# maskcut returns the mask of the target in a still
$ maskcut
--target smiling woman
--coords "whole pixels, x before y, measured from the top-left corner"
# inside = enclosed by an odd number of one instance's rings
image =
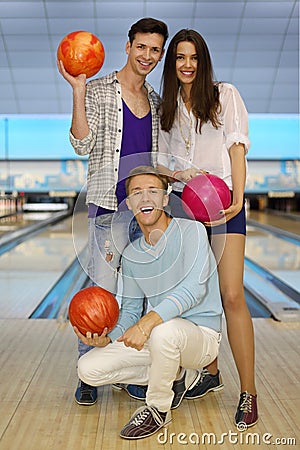
[[[198,60],[197,52],[195,52],[195,47],[193,43],[185,41],[186,42],[179,42],[177,47],[176,58],[176,72],[179,82],[188,83],[192,83],[195,78],[197,70]],[[188,106],[189,111],[191,107],[191,99],[183,93],[183,102]]]
[[[247,168],[246,157],[250,144],[248,133],[248,114],[242,98],[235,86],[215,80],[211,56],[205,39],[196,30],[181,29],[172,38],[167,49],[163,73],[163,88],[160,121],[158,168],[169,177],[177,196],[181,199],[186,181],[196,179],[197,173],[205,171],[221,179],[231,194],[231,203],[218,208],[218,214],[223,214],[218,221],[218,215],[206,216],[205,225],[218,266],[220,288],[230,342],[240,379],[241,394],[235,416],[235,423],[244,422],[249,426],[255,425],[258,419],[254,370],[254,342],[253,327],[243,289],[244,254],[246,227],[244,196]],[[216,390],[223,386],[217,359],[210,364],[204,367],[200,383],[203,395],[212,389]],[[176,217],[186,217],[181,205],[174,205],[170,199],[171,214]],[[249,408],[243,408],[246,401]],[[191,391],[190,398],[195,397]]]

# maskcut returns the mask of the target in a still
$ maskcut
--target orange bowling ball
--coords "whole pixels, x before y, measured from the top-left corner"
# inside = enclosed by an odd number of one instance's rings
[[[118,321],[119,313],[119,306],[115,297],[108,291],[97,286],[92,286],[83,289],[76,293],[72,299],[69,306],[69,319],[72,325],[77,327],[82,334],[86,335],[87,332],[102,334],[104,328],[108,327],[108,332],[112,330]]]
[[[86,74],[87,78],[91,77],[97,73],[101,68],[104,62],[105,57],[105,53],[103,45],[97,37],[91,33],[86,31],[74,31],[65,36],[60,43],[57,50],[57,58],[62,61],[67,72],[73,76],[77,76],[80,74]]]

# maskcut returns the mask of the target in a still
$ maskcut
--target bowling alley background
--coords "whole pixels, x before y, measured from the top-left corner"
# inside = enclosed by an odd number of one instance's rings
[[[96,78],[122,68],[126,60],[125,48],[128,30],[137,19],[148,16],[163,20],[168,24],[170,37],[184,27],[198,30],[204,37],[211,52],[216,79],[235,84],[242,96],[249,112],[251,148],[247,156],[249,169],[246,191],[247,203],[247,231],[244,282],[246,298],[255,328],[256,350],[256,369],[260,419],[252,434],[261,438],[249,447],[267,449],[264,438],[283,438],[276,448],[296,449],[300,440],[299,421],[300,242],[299,229],[300,212],[299,77],[299,0],[0,0],[0,321],[1,325],[0,450],[101,450],[125,448],[129,450],[183,449],[179,439],[182,435],[200,437],[214,433],[223,450],[232,449],[233,445],[221,439],[235,431],[232,419],[239,390],[238,378],[225,331],[221,344],[220,367],[225,386],[224,390],[197,401],[183,401],[179,411],[175,411],[169,430],[170,443],[163,445],[155,443],[155,437],[139,444],[134,442],[122,446],[118,436],[120,425],[125,423],[138,405],[123,392],[114,392],[109,386],[99,390],[99,403],[84,411],[73,401],[76,382],[77,339],[68,321],[68,305],[73,296],[88,284],[87,208],[84,204],[87,158],[76,156],[69,142],[72,107],[72,90],[57,70],[56,59],[58,45],[67,34],[77,30],[87,30],[100,38],[105,50],[105,61]],[[159,92],[163,59],[147,78]],[[248,432],[237,434],[244,439],[235,448],[248,448]],[[295,445],[288,445],[288,439],[295,437]]]
[[[85,191],[87,164],[87,157],[76,157],[68,140],[70,123],[69,116],[52,117],[8,116],[0,117],[1,142],[0,147],[0,211],[8,210],[12,212],[26,207],[29,200],[31,207],[35,203],[37,208],[42,207],[37,206],[46,195],[49,199],[41,205],[44,209],[54,207],[53,203],[58,197],[65,204],[70,204],[70,198],[75,200],[80,191]],[[248,158],[249,172],[246,189],[246,195],[251,200],[252,206],[258,209],[268,206],[286,210],[299,210],[300,188],[299,135],[299,122],[297,117],[293,115],[261,115],[250,114],[249,122],[251,146]]]
[[[205,38],[211,52],[216,79],[231,82],[239,89],[249,112],[251,148],[248,157],[249,171],[246,194],[253,208],[262,209],[266,207],[291,211],[299,211],[300,180],[299,165],[300,154],[299,131],[299,3],[295,1],[236,1],[232,2],[200,1],[171,2],[167,1],[80,1],[0,1],[0,210],[18,210],[24,206],[42,203],[44,208],[53,208],[56,202],[72,206],[79,192],[85,189],[87,158],[76,156],[68,140],[72,108],[71,89],[58,72],[56,65],[57,49],[64,36],[77,30],[86,30],[101,39],[105,52],[105,60],[97,77],[121,68],[126,60],[125,48],[128,31],[133,22],[144,16],[152,16],[163,20],[168,24],[170,36],[183,27],[196,28]],[[159,91],[163,60],[147,79]]]

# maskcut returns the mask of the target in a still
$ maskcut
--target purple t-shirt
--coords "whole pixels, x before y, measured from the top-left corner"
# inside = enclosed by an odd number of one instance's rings
[[[122,99],[123,105],[123,130],[121,150],[119,166],[118,179],[116,190],[116,195],[118,200],[119,210],[123,210],[127,209],[125,202],[126,196],[125,181],[130,171],[134,168],[141,165],[151,165],[152,131],[151,110],[147,115],[142,118],[136,117]],[[106,209],[90,203],[88,209],[88,217],[94,217],[100,215],[115,212],[112,210]]]

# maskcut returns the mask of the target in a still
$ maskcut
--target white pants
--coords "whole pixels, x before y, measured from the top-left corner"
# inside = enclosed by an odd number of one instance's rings
[[[198,326],[187,320],[180,318],[176,318],[156,326],[152,331],[149,339],[141,351],[126,346],[116,341],[103,348],[95,347],[78,360],[78,374],[80,379],[89,385],[96,386],[117,383],[148,385],[146,401],[147,405],[156,407],[161,411],[166,411],[170,409],[173,397],[172,385],[181,367],[194,370],[209,364],[217,357],[221,338],[221,334],[207,327]]]

